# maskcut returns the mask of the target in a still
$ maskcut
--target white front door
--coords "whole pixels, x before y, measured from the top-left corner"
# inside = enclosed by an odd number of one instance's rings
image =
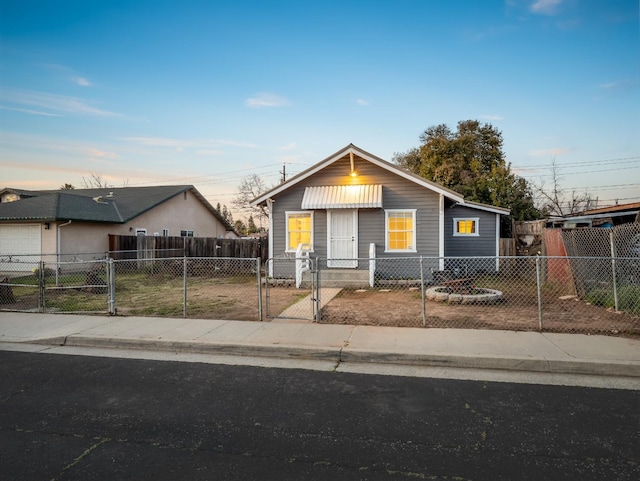
[[[344,268],[357,268],[357,263],[358,252],[357,245],[358,241],[357,236],[357,209],[336,209],[327,211],[327,235],[328,239],[327,252],[327,263],[328,267]]]

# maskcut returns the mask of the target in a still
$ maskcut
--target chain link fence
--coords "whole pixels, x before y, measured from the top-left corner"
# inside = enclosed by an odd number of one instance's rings
[[[192,257],[57,262],[13,260],[10,268],[0,272],[0,310],[78,313],[82,312],[140,316],[157,316],[244,320],[306,320],[310,322],[418,327],[492,329],[640,336],[640,255],[604,256],[569,256],[433,258],[423,257],[346,259],[342,262],[318,258],[294,258],[270,259],[262,266],[259,259]],[[632,236],[624,244],[627,254],[634,254]]]
[[[195,258],[191,257],[120,260],[107,259],[88,261],[77,260],[68,262],[36,260],[13,260],[10,267],[0,271],[0,310],[57,313],[82,313],[250,320],[262,320],[262,289],[259,259],[217,258]]]
[[[114,276],[114,312],[123,315],[181,317],[244,320],[262,320],[262,303],[260,263],[259,259],[226,258],[206,258],[182,257],[112,261]]]
[[[71,261],[57,261],[54,256],[21,256],[20,260],[13,259],[11,263],[0,265],[0,310],[13,310],[43,312],[97,313],[108,313],[108,299],[107,272],[105,260],[91,260],[87,261],[76,258]]]
[[[321,311],[320,322],[353,324],[449,328],[495,329],[581,333],[640,335],[640,285],[634,277],[621,275],[630,269],[629,258],[505,257],[470,257],[466,258],[388,258],[375,260],[375,274],[368,284],[353,282],[355,273],[345,274],[339,292]],[[323,262],[318,260],[319,297],[327,289],[339,284],[325,279],[339,275],[337,271],[322,270]],[[358,265],[370,263],[370,259],[358,259]]]

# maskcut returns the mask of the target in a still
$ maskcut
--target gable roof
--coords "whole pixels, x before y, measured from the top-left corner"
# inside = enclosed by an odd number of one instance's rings
[[[474,202],[466,201],[462,195],[452,190],[417,175],[367,152],[352,144],[350,144],[337,152],[291,178],[287,181],[262,194],[258,197],[251,201],[250,205],[255,206],[264,203],[268,199],[295,185],[348,155],[352,154],[377,166],[430,190],[442,195],[447,198],[455,202],[469,207],[505,215],[509,214],[511,210]]]
[[[13,202],[0,203],[0,221],[17,220],[55,221],[62,220],[124,224],[180,194],[191,191],[206,208],[224,225],[227,230],[235,232],[233,228],[200,193],[194,186],[190,185],[81,189],[30,191],[5,188],[0,193],[10,192],[20,194],[21,200]]]

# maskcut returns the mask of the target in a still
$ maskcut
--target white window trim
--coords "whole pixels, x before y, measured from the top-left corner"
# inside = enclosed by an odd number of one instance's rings
[[[169,235],[169,229],[165,228],[163,228],[162,231],[162,236],[164,237],[168,237]]]
[[[456,218],[453,218],[453,236],[466,237],[479,237],[479,217],[460,217]],[[468,234],[466,233],[461,233],[457,232],[456,226],[459,221],[475,221],[475,233]]]
[[[180,236],[183,237],[195,237],[195,231],[191,229],[181,229],[180,232]],[[181,234],[185,231],[185,235]],[[188,234],[191,233],[191,235]]]
[[[416,253],[417,251],[416,243],[417,235],[417,220],[416,216],[417,210],[415,209],[389,209],[385,211],[385,253]],[[411,249],[389,249],[389,233],[388,229],[389,221],[389,213],[411,213],[413,221],[413,228],[412,239],[411,243],[412,247]]]
[[[141,235],[146,236],[147,234],[147,229],[145,228],[136,228],[135,231],[135,235],[137,236]]]
[[[309,214],[311,222],[311,232],[310,237],[311,241],[310,252],[314,251],[314,211],[285,211],[285,252],[296,252],[296,249],[290,249],[289,246],[289,216],[296,214]]]

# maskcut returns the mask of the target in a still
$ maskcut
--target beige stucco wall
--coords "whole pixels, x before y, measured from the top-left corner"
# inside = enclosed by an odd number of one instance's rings
[[[60,230],[61,254],[91,253],[93,258],[104,254],[108,249],[108,235],[135,235],[136,229],[146,229],[147,235],[153,236],[156,232],[161,235],[164,228],[169,230],[169,236],[180,236],[181,230],[193,230],[196,237],[225,237],[226,231],[224,226],[197,198],[192,192],[186,192],[171,199],[124,224],[110,224],[75,222],[65,226],[60,226],[65,222],[58,222],[58,225],[51,227],[51,231]]]
[[[55,261],[55,257],[51,255],[56,253],[56,224],[50,221],[48,230],[46,227],[46,223],[40,223],[41,235],[41,253],[46,254],[42,256],[42,260],[46,262],[50,262]]]

